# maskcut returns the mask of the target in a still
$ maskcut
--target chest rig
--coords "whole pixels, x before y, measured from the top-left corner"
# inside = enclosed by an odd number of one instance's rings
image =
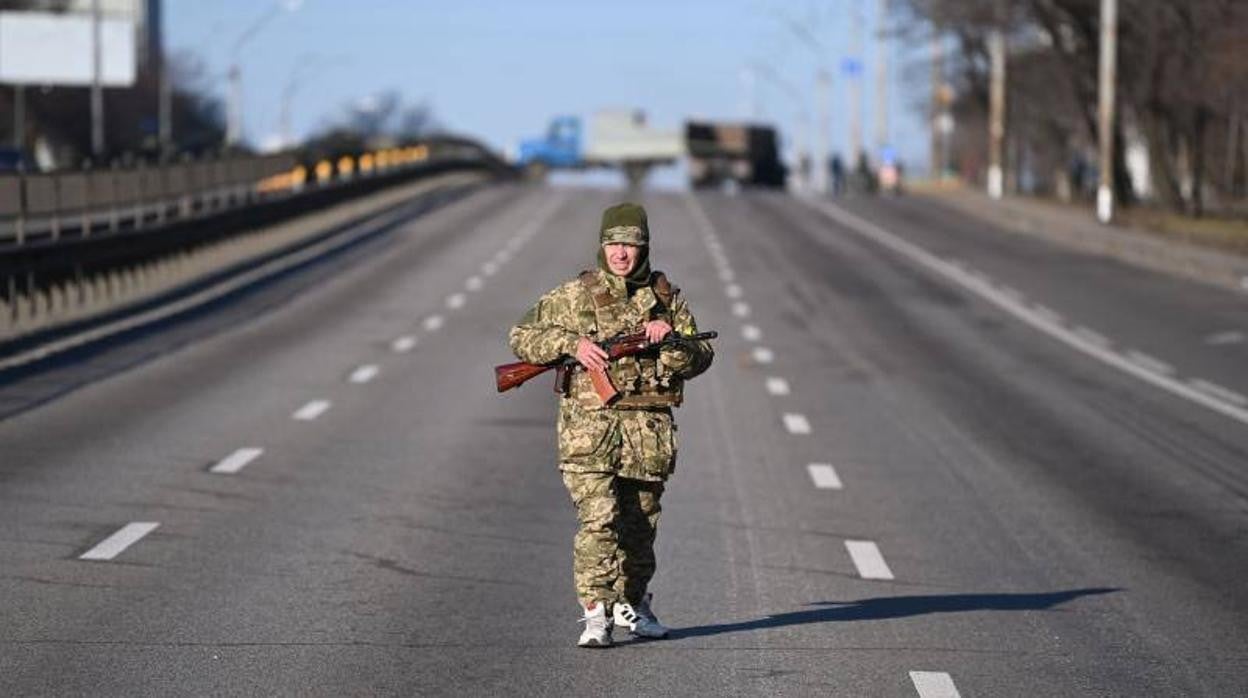
[[[614,293],[598,272],[586,271],[579,275],[578,279],[592,303],[595,335],[600,340],[621,334],[639,331],[646,321],[662,318],[672,325],[671,307],[678,290],[673,287],[662,272],[654,272],[648,286],[638,289],[630,298],[624,290]],[[612,382],[622,396],[612,407],[626,409],[653,409],[679,406],[683,397],[683,381],[662,366],[656,356],[644,355],[620,358],[612,362],[609,372]],[[586,409],[598,409],[602,406],[585,372],[577,372],[572,392],[575,399]]]

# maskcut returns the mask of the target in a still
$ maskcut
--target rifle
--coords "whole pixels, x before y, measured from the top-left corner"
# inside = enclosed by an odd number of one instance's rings
[[[497,389],[500,393],[518,387],[529,380],[550,370],[556,370],[555,393],[566,394],[572,373],[581,366],[575,357],[566,357],[548,364],[533,364],[522,361],[501,365],[495,367]],[[660,347],[714,339],[718,336],[717,332],[711,331],[690,335],[683,335],[673,332],[657,342],[649,342],[644,332],[620,335],[597,343],[608,355],[608,361],[635,355]],[[610,405],[620,397],[605,371],[589,371],[589,376],[596,392],[604,405]]]

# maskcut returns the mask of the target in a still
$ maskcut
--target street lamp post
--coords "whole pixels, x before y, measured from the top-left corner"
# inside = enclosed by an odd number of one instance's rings
[[[281,4],[276,4],[239,35],[232,46],[231,55],[231,64],[227,74],[229,82],[227,117],[226,144],[228,148],[235,146],[241,141],[243,125],[242,102],[241,50],[263,27],[283,12],[295,12],[301,5],[303,0],[282,0]]]

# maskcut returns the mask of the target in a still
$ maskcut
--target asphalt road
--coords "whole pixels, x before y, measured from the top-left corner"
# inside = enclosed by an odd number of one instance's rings
[[[954,695],[1242,695],[1248,691],[1248,490],[1248,360],[1246,299],[1010,236],[914,198],[814,204],[774,194],[647,194],[657,262],[685,292],[702,327],[721,331],[716,365],[691,385],[679,418],[681,458],[664,500],[654,609],[675,631],[667,642],[623,642],[609,651],[580,651],[570,571],[573,512],[554,468],[554,399],[546,380],[499,397],[490,367],[509,360],[505,331],[539,294],[591,264],[599,214],[620,192],[495,186],[423,215],[334,258],[205,313],[196,332],[177,326],[134,337],[0,390],[0,401],[37,383],[65,381],[59,396],[0,421],[0,695]]]

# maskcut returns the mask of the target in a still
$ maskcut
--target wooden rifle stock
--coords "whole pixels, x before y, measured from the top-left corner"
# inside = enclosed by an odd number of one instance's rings
[[[525,382],[543,373],[559,366],[559,364],[541,365],[519,361],[495,367],[497,391],[501,393],[519,386]]]

